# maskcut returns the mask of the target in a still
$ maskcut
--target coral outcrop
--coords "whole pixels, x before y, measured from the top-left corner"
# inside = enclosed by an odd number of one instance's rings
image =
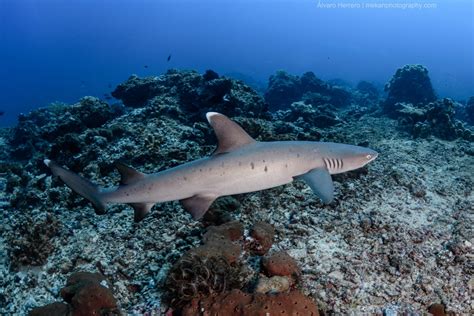
[[[94,97],[83,97],[80,102],[71,106],[61,105],[55,105],[37,110],[25,115],[20,115],[18,124],[13,130],[13,134],[9,141],[13,149],[11,152],[12,157],[19,160],[24,160],[32,158],[35,152],[44,152],[48,150],[52,143],[59,139],[64,143],[64,149],[74,153],[78,142],[74,141],[78,134],[92,128],[97,128],[101,126],[124,113],[123,107],[117,106],[112,106]]]
[[[233,290],[214,297],[209,297],[205,300],[199,301],[195,300],[188,306],[183,309],[182,316],[210,315],[219,316],[244,316],[267,315],[295,315],[318,316],[319,314],[316,304],[309,298],[296,289],[287,293],[281,293],[273,295],[259,294],[250,294],[237,290]]]
[[[406,128],[406,126],[414,137],[420,137],[424,138],[432,135],[445,140],[453,140],[457,138],[462,138],[468,140],[474,140],[474,134],[459,121],[455,119],[455,114],[454,110],[455,106],[455,102],[450,99],[446,98],[444,99],[435,101],[423,106],[415,106],[411,104],[401,103],[396,104],[398,119],[401,124]]]
[[[391,116],[396,115],[395,103],[410,103],[416,106],[419,104],[426,104],[436,100],[436,95],[431,83],[428,73],[428,71],[423,65],[406,65],[401,68],[399,68],[389,82],[386,84],[385,89],[388,95],[383,105],[384,112]]]
[[[179,260],[170,271],[166,284],[168,291],[168,298],[172,306],[178,310],[180,315],[258,315],[266,313],[273,313],[293,315],[318,315],[317,305],[309,298],[294,287],[300,272],[295,260],[285,252],[277,252],[263,259],[262,270],[266,272],[269,277],[260,275],[253,286],[248,276],[256,273],[251,273],[244,266],[245,259],[240,257],[229,259],[225,249],[231,248],[231,242],[243,242],[242,237],[244,232],[242,224],[234,221],[215,227],[210,227],[203,237],[204,245],[192,249]],[[267,252],[273,241],[274,229],[272,225],[264,222],[258,222],[252,228],[249,236],[245,242],[251,240],[260,246],[253,255]],[[253,288],[253,291],[245,291],[245,288]]]
[[[275,228],[270,224],[266,222],[256,222],[252,227],[250,231],[250,235],[252,238],[249,244],[248,248],[255,254],[260,256],[266,254],[269,250],[273,244],[273,241],[275,233]]]
[[[140,78],[136,76],[132,76],[125,82],[119,85],[112,93],[114,97],[121,100],[128,107],[142,107],[146,104],[157,107],[165,107],[170,105],[170,100],[177,100],[178,111],[188,113],[187,117],[194,121],[196,117],[201,117],[207,111],[219,111],[231,116],[246,114],[248,116],[261,117],[267,115],[267,107],[262,98],[252,89],[240,81],[220,76],[210,69],[203,76],[194,71],[185,71],[169,70],[165,75],[154,77]]]
[[[293,102],[302,100],[304,95],[309,93],[318,94],[323,97],[325,102],[337,107],[342,107],[350,104],[351,94],[343,88],[327,83],[316,77],[313,72],[306,72],[300,77],[291,75],[283,71],[277,71],[274,75],[270,76],[269,81],[268,88],[265,94],[265,100],[270,105],[270,109],[275,110],[284,109],[288,109]]]
[[[368,98],[372,100],[377,100],[379,97],[379,91],[375,85],[367,81],[362,80],[357,84],[356,89],[360,92],[366,95],[367,97]]]
[[[34,309],[28,314],[31,316],[49,316],[53,315],[62,316],[69,316],[120,315],[117,304],[109,285],[103,276],[97,273],[79,272],[71,275],[68,279],[66,286],[61,291],[61,296],[68,304],[58,302]]]
[[[296,280],[300,277],[301,272],[296,261],[284,251],[279,251],[266,256],[263,258],[262,263],[263,270],[267,276],[285,276],[292,277]]]

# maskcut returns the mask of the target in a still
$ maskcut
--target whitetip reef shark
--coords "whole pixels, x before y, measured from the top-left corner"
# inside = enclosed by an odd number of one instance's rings
[[[211,156],[192,161],[166,170],[151,174],[145,174],[118,162],[116,166],[121,175],[121,183],[119,187],[103,188],[48,159],[43,161],[51,170],[53,175],[57,176],[74,191],[90,201],[98,214],[104,214],[106,205],[112,203],[124,203],[134,207],[134,220],[138,222],[144,218],[155,203],[179,200],[184,208],[196,219],[200,219],[217,197],[252,192],[271,188],[290,183],[295,179],[302,179],[324,203],[329,203],[333,200],[334,190],[331,174],[336,174],[360,168],[375,159],[378,155],[377,151],[358,146],[327,142],[299,141],[287,141],[265,142],[257,141],[247,134],[242,127],[224,115],[214,112],[208,112],[206,116],[216,135],[218,142],[217,148]]]

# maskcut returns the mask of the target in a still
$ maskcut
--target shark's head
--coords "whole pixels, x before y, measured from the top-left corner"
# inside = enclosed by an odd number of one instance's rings
[[[349,145],[343,144],[333,144],[328,157],[324,157],[323,160],[329,172],[332,174],[342,173],[360,168],[377,158],[378,154],[377,152],[369,148],[358,146]]]
[[[364,166],[378,157],[378,153],[372,149],[358,146],[353,146],[357,148],[356,149],[347,160],[350,168],[349,170],[352,170],[360,168]]]

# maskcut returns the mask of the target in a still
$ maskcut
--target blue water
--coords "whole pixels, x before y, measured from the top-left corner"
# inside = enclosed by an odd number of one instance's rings
[[[133,73],[143,76],[160,74],[169,68],[194,69],[201,71],[210,68],[220,73],[241,73],[265,84],[269,75],[280,68],[296,74],[311,70],[323,79],[340,78],[353,83],[363,79],[385,84],[398,67],[405,64],[420,63],[427,67],[438,95],[462,100],[474,94],[474,17],[473,0],[394,1],[380,0],[379,3],[433,2],[438,7],[433,9],[318,9],[318,0],[261,1],[257,0],[136,1],[110,0],[0,0],[0,111],[6,111],[0,119],[1,126],[13,125],[18,114],[57,101],[72,103],[85,95],[102,96]],[[324,0],[323,3],[335,3],[344,1]],[[370,2],[353,0],[344,2],[361,3]]]

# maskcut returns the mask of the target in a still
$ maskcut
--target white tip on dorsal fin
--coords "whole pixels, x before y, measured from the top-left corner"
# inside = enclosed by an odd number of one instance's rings
[[[213,128],[215,133],[218,140],[218,146],[213,154],[219,154],[231,151],[241,147],[248,144],[255,142],[255,140],[244,131],[238,124],[234,122],[224,115],[214,112],[208,112],[206,115],[207,120]]]

